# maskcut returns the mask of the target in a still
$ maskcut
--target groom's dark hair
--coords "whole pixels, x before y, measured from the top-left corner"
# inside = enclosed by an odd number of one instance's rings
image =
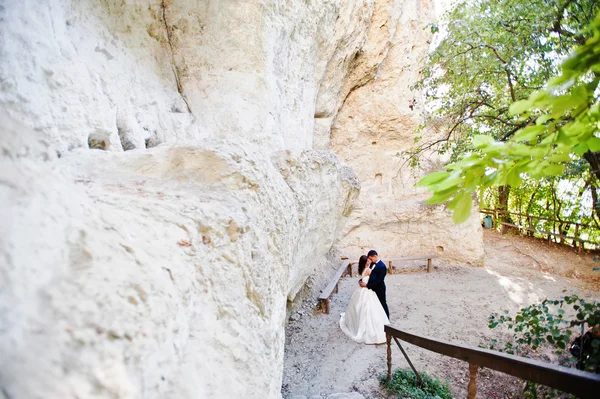
[[[370,250],[367,255],[368,257],[373,256],[378,256],[378,253],[374,250]]]

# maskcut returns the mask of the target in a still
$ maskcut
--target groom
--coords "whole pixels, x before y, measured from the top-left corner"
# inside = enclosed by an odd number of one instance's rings
[[[374,250],[370,250],[367,256],[372,263],[371,267],[372,271],[367,284],[360,282],[361,287],[365,287],[374,291],[376,294],[389,320],[389,312],[386,300],[386,288],[384,280],[387,273],[387,268],[383,261],[380,260],[376,251]]]

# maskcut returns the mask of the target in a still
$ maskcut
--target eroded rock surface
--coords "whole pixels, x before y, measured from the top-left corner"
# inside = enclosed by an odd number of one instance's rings
[[[323,258],[329,252],[351,199],[359,191],[356,177],[330,154],[313,150],[277,152],[273,163],[256,145],[213,140],[202,143],[164,144],[150,150],[121,153],[83,150],[73,151],[56,161],[21,129],[5,130],[2,135],[4,155],[2,165],[3,274],[0,300],[2,387],[11,397],[117,397],[121,398],[276,397],[280,394],[287,298],[292,299],[316,263],[309,258]]]
[[[317,94],[333,91],[332,97],[338,97],[337,89],[329,89],[330,81],[343,82],[349,68],[337,67],[342,57],[347,65],[367,39],[367,32],[373,24],[374,0],[264,1],[109,0],[101,1],[58,0],[41,6],[34,0],[7,0],[1,12],[3,33],[0,69],[0,104],[26,121],[59,151],[88,146],[116,151],[148,147],[163,142],[211,138],[248,140],[273,149],[300,149],[313,147]]]

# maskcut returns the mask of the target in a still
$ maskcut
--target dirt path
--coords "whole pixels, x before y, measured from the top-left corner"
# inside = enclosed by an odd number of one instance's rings
[[[440,266],[435,272],[428,274],[423,272],[388,275],[386,282],[388,288],[387,295],[392,324],[405,330],[453,342],[477,346],[498,335],[498,331],[488,329],[487,320],[490,313],[505,310],[516,311],[521,307],[546,298],[557,298],[572,292],[598,300],[600,296],[592,281],[583,282],[543,271],[545,259],[557,259],[553,266],[547,266],[546,270],[569,270],[574,267],[593,269],[591,257],[577,260],[575,255],[553,253],[547,246],[537,250],[527,239],[522,241],[514,237],[506,238],[495,233],[486,233],[486,266],[481,268],[458,265]],[[325,398],[332,393],[357,392],[368,398],[382,397],[378,379],[386,370],[386,346],[359,345],[347,338],[339,328],[339,316],[344,310],[357,284],[357,278],[345,278],[340,281],[339,293],[332,296],[330,315],[320,314],[309,300],[292,319],[286,329],[286,344],[282,393],[285,398]],[[426,351],[418,347],[406,344],[406,349],[417,370],[423,370],[440,379],[447,379],[456,398],[466,397],[468,368],[465,363]],[[482,398],[510,398],[518,386],[517,381],[510,377],[484,369],[480,374],[477,387]],[[393,348],[393,367],[409,368],[399,350]],[[557,262],[570,263],[561,267]]]

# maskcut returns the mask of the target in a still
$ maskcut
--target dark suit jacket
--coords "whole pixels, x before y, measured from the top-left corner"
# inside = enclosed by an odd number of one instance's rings
[[[370,289],[376,292],[382,288],[385,289],[385,284],[384,279],[387,273],[387,267],[383,261],[379,260],[373,268],[368,281],[366,288]]]

